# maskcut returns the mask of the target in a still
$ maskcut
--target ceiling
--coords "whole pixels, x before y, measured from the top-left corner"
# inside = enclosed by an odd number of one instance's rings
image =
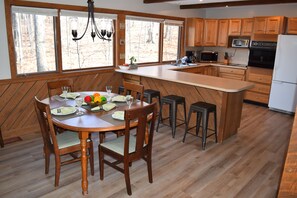
[[[261,0],[263,1],[255,0],[227,0],[223,1],[217,0],[143,0],[143,2],[148,4],[157,3],[167,3],[180,5],[180,9],[195,9],[204,8],[225,7],[240,6],[257,5],[278,4],[289,3],[297,3],[297,0]]]

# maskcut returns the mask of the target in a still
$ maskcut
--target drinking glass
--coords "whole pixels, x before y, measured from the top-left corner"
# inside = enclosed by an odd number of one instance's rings
[[[133,102],[133,97],[131,95],[127,95],[126,97],[126,101],[128,105],[129,109],[130,109]]]
[[[67,100],[67,94],[69,90],[69,87],[68,86],[64,86],[61,88],[64,96],[64,100]]]
[[[78,108],[78,112],[75,114],[80,115],[84,114],[83,113],[81,110],[81,107],[83,102],[83,98],[76,98],[75,101]]]
[[[106,86],[106,90],[108,95],[108,102],[110,102],[112,89],[112,86]]]

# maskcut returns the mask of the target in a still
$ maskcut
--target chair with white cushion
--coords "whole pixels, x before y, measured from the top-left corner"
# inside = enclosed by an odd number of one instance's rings
[[[80,157],[75,154],[76,152],[81,151],[80,140],[77,132],[69,131],[63,131],[63,133],[56,133],[53,123],[49,105],[45,104],[40,101],[35,96],[34,102],[38,120],[41,130],[44,146],[43,148],[45,160],[45,174],[48,174],[49,170],[50,159],[50,155],[53,154],[55,155],[55,186],[59,186],[59,181],[61,165],[65,165],[74,162],[80,161]],[[88,156],[90,163],[91,175],[94,175],[94,165],[93,148],[93,144],[91,138],[87,142]],[[71,159],[65,161],[61,161],[61,156],[68,154],[71,155]]]
[[[104,163],[125,174],[125,178],[127,192],[130,196],[132,194],[130,181],[129,170],[129,166],[132,162],[140,159],[144,159],[147,163],[149,182],[151,183],[153,182],[151,161],[152,157],[152,151],[153,135],[155,123],[157,109],[156,102],[144,107],[136,108],[129,109],[125,111],[125,127],[124,136],[121,136],[113,140],[103,143],[99,144],[99,155],[100,175],[100,179],[103,180],[104,176]],[[130,122],[134,120],[138,120],[138,124],[136,128],[136,136],[131,135],[130,132],[131,129]],[[112,162],[104,159],[104,155],[107,155],[116,160]],[[116,166],[120,163],[124,164],[123,168]],[[146,135],[148,135],[148,140],[147,145],[145,142]]]

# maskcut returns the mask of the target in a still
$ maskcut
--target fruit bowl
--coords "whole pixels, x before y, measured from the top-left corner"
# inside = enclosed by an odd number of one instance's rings
[[[86,102],[88,106],[93,107],[91,108],[102,105],[107,103],[107,101],[103,101],[101,102]]]

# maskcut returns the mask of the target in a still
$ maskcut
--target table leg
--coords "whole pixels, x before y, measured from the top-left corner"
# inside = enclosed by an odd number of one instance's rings
[[[88,187],[87,172],[87,168],[88,164],[87,159],[87,140],[89,136],[89,133],[87,132],[80,132],[79,135],[80,140],[81,144],[81,160],[82,178],[82,184],[81,182],[82,188],[82,194],[84,195],[88,194]]]

